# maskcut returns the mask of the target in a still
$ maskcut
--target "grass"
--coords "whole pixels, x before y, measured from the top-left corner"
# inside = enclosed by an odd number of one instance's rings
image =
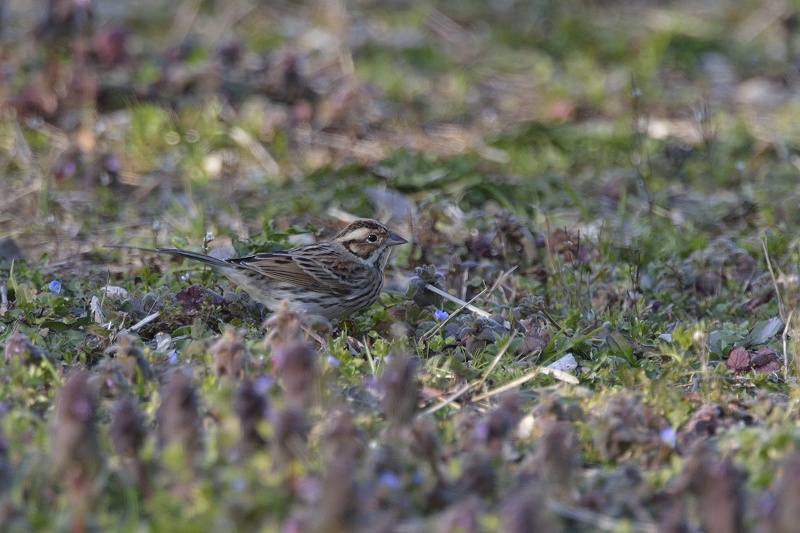
[[[33,13],[12,8],[2,34],[6,77],[0,126],[0,236],[18,244],[22,257],[0,256],[0,479],[0,520],[9,531],[250,531],[792,531],[797,447],[797,190],[793,12],[773,13],[761,2],[608,6],[572,0],[562,3],[427,2],[410,7],[330,2],[229,7],[183,3],[174,18],[163,5],[97,17],[85,35],[71,24],[37,26]],[[238,255],[278,249],[331,236],[350,216],[379,217],[412,242],[396,251],[387,270],[386,292],[376,305],[329,328],[319,323],[304,334],[291,314],[271,315],[215,273],[180,261],[103,246],[110,244],[232,249]],[[452,296],[444,299],[424,289],[428,282]],[[490,316],[464,309],[459,299]],[[119,37],[125,53],[112,53]]]

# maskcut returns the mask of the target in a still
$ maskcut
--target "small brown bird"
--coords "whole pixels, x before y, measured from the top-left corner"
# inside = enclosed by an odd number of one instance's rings
[[[359,219],[350,224],[330,240],[275,252],[265,252],[237,258],[222,260],[203,254],[178,249],[160,248],[151,251],[197,260],[207,264],[224,275],[272,311],[278,310],[282,301],[287,300],[292,310],[322,317],[330,320],[365,309],[377,301],[384,282],[383,272],[392,246],[408,242],[377,221],[369,219]]]

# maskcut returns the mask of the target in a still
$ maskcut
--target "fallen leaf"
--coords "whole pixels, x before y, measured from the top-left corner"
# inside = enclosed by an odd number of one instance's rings
[[[736,372],[746,371],[750,369],[751,362],[749,353],[744,347],[738,346],[731,350],[731,351],[726,362],[726,367]]]

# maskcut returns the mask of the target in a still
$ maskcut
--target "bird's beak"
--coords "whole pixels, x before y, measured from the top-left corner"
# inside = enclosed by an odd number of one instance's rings
[[[400,245],[409,242],[395,233],[390,231],[388,240],[386,242],[389,246]]]

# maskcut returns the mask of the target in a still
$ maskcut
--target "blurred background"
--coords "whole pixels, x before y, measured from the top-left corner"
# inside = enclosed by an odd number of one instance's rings
[[[405,213],[423,201],[438,218],[502,209],[521,217],[591,230],[602,221],[626,244],[638,231],[629,215],[655,211],[673,224],[715,225],[722,219],[741,222],[761,204],[770,223],[797,224],[798,67],[798,6],[788,1],[464,1],[384,2],[329,0],[301,2],[212,1],[6,0],[2,6],[0,69],[0,237],[10,237],[25,256],[66,259],[114,238],[163,240],[163,232],[198,242],[209,229],[222,237],[248,237],[268,224],[325,223],[330,216]]]

